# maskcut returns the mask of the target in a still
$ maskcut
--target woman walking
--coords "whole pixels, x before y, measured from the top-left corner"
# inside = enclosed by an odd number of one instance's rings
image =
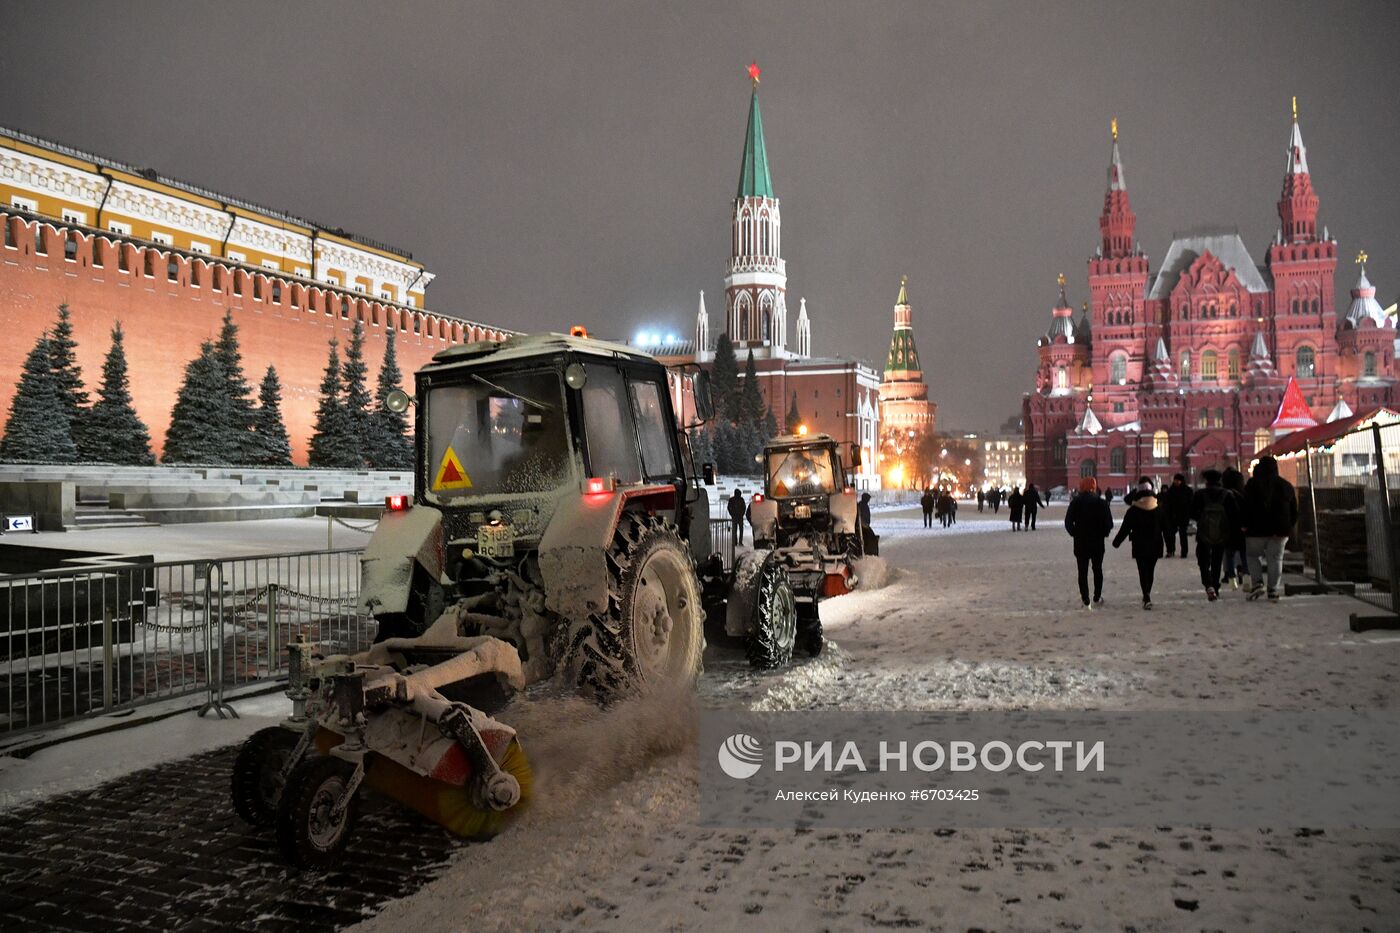
[[[1245,535],[1242,527],[1231,528],[1231,533],[1226,545],[1223,567],[1223,581],[1230,584],[1233,589],[1238,589],[1242,586],[1249,592],[1250,584],[1245,549]],[[1234,498],[1236,512],[1242,512],[1243,506],[1244,477],[1241,471],[1232,466],[1223,470],[1222,485]]]
[[[1010,511],[1010,519],[1013,532],[1021,530],[1022,515],[1024,500],[1019,487],[1013,487],[1008,499],[1008,503]]]
[[[1109,506],[1097,493],[1097,483],[1095,477],[1086,477],[1081,480],[1078,493],[1070,503],[1065,516],[1065,528],[1074,540],[1074,549],[1078,570],[1078,586],[1083,605],[1087,609],[1102,605],[1103,573],[1102,565],[1106,539],[1114,524]],[[1092,567],[1094,584],[1092,604],[1088,584],[1088,574]]]
[[[1137,566],[1144,610],[1152,610],[1151,594],[1155,575],[1155,568],[1164,551],[1161,511],[1154,493],[1150,490],[1137,492],[1130,502],[1119,530],[1113,540],[1113,547],[1118,548],[1125,538],[1131,540],[1131,554]]]

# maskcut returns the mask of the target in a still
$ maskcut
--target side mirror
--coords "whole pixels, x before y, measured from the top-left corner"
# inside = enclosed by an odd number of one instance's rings
[[[707,462],[702,465],[702,477],[704,485],[709,486],[715,485],[716,479],[715,468],[713,463]]]
[[[859,445],[853,442],[850,446],[850,464],[853,469],[858,468],[862,465],[862,458],[861,449]]]
[[[697,417],[702,421],[710,421],[714,415],[713,403],[711,394],[709,372],[700,369],[693,375],[692,390]]]

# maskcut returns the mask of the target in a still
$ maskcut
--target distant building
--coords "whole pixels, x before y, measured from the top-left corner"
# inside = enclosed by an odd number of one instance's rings
[[[883,430],[914,431],[920,433],[933,433],[936,427],[937,404],[928,398],[929,392],[925,382],[912,324],[912,306],[907,298],[907,276],[902,278],[894,310],[894,326],[880,389],[880,419]]]
[[[1027,481],[1025,466],[1025,457],[1026,445],[1023,437],[1014,435],[981,439],[984,472],[983,485],[1001,487],[1024,486]]]
[[[794,403],[808,432],[829,434],[840,442],[861,447],[863,464],[856,478],[860,488],[878,488],[879,374],[863,361],[840,357],[812,356],[812,326],[803,298],[790,336],[788,324],[786,267],[781,255],[781,210],[772,180],[757,93],[758,68],[750,66],[753,85],[738,187],[731,214],[731,254],[726,268],[724,328],[733,344],[741,375],[752,353],[761,393],[780,427]],[[670,365],[698,364],[712,366],[717,332],[713,336],[702,290],[699,300],[693,341],[651,344],[645,348]]]
[[[123,324],[135,408],[150,428],[158,454],[186,363],[198,354],[201,342],[216,336],[227,308],[235,314],[247,377],[255,387],[268,365],[276,365],[284,388],[283,411],[297,463],[304,463],[330,338],[346,343],[353,320],[363,322],[371,377],[382,356],[385,333],[395,331],[401,368],[409,375],[439,350],[457,343],[505,336],[508,331],[424,309],[426,288],[434,276],[407,251],[136,167],[12,130],[0,129],[0,333],[0,374],[0,419],[7,412],[24,358],[41,332],[52,325],[60,302],[71,306],[79,365],[90,390],[97,385],[114,322]]]
[[[1126,488],[1141,474],[1162,478],[1181,471],[1194,476],[1207,468],[1244,463],[1273,440],[1273,425],[1291,380],[1316,421],[1343,399],[1356,412],[1395,401],[1397,376],[1395,319],[1381,308],[1362,265],[1349,310],[1338,316],[1333,305],[1338,242],[1318,222],[1319,197],[1314,190],[1295,108],[1278,211],[1281,224],[1260,265],[1234,230],[1206,229],[1177,234],[1156,271],[1135,238],[1135,225],[1114,121],[1107,189],[1099,222],[1101,242],[1088,263],[1089,302],[1078,322],[1067,298],[1063,275],[1049,330],[1039,341],[1035,389],[1024,397],[1023,412],[1028,477],[1044,487],[1075,484],[1083,476],[1097,476],[1101,486]]]

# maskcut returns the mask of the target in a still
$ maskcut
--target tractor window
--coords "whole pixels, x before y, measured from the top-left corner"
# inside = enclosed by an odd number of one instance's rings
[[[590,475],[601,479],[613,475],[620,483],[635,483],[641,480],[631,409],[622,375],[616,368],[589,364],[586,382],[582,391]]]
[[[429,459],[424,468],[429,501],[450,503],[464,497],[552,492],[571,479],[567,425],[559,376],[554,373],[491,373],[459,385],[440,386],[429,391],[426,407]]]
[[[805,447],[776,450],[769,453],[767,465],[768,469],[767,483],[769,495],[776,499],[836,493],[836,478],[830,449],[820,447]]]
[[[647,479],[672,479],[679,475],[664,406],[658,384],[654,382],[632,381],[631,386],[635,415],[644,471]]]

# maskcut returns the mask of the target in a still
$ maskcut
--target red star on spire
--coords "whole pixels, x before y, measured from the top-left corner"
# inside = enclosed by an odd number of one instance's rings
[[[759,84],[761,71],[755,60],[748,66],[747,71],[755,86]]]

